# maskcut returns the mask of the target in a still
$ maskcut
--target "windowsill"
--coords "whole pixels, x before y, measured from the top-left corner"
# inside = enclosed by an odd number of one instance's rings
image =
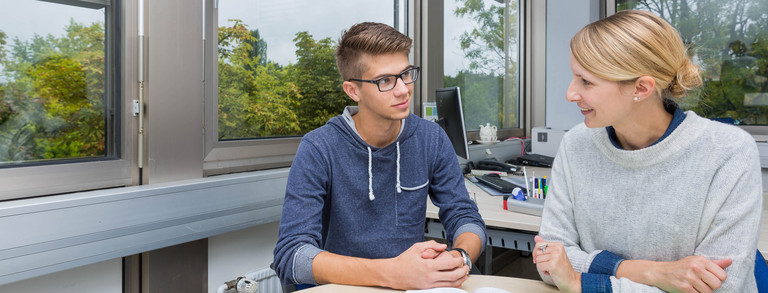
[[[226,175],[150,185],[137,186],[0,202],[0,231],[23,231],[24,237],[4,237],[0,244],[0,285],[116,258],[191,241],[276,221],[280,219],[288,168]]]

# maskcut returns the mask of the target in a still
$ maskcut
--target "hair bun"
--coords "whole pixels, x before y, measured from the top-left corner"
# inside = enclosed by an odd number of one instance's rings
[[[690,89],[697,87],[703,83],[700,74],[700,68],[689,59],[685,58],[685,60],[675,76],[667,87],[667,91],[670,96],[677,98],[684,96]]]

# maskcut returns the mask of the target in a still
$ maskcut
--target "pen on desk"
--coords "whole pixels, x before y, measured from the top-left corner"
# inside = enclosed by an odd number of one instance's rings
[[[543,193],[544,185],[543,185],[544,183],[542,178],[537,179],[539,180],[539,198],[543,198]]]
[[[526,187],[526,192],[529,197],[532,197],[532,194],[530,193],[529,182],[528,184],[528,179],[526,171],[525,166],[523,166],[523,170],[524,176]]]
[[[539,198],[543,198],[544,183],[543,178],[539,178]]]

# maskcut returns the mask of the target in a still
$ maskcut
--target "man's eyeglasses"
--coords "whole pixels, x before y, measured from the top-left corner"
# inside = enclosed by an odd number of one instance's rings
[[[418,78],[421,67],[416,66],[408,68],[399,74],[395,75],[389,75],[383,76],[374,80],[352,79],[347,80],[352,81],[365,82],[369,83],[376,84],[380,92],[384,92],[392,90],[396,85],[398,79],[402,79],[405,85],[410,84],[415,82]]]

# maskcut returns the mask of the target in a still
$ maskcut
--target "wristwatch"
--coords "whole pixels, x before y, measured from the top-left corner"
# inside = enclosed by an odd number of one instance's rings
[[[454,250],[459,251],[462,257],[464,265],[467,265],[471,271],[472,267],[472,263],[469,255],[464,249],[460,248],[454,248],[450,250]]]

